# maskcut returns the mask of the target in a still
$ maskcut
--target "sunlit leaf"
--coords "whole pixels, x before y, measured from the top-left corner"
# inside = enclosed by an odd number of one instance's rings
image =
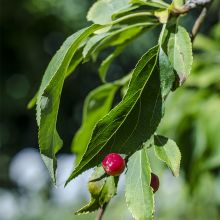
[[[168,37],[167,47],[167,51],[169,59],[177,73],[180,79],[180,85],[184,83],[184,82],[188,76],[190,74],[193,60],[192,53],[192,45],[191,40],[187,31],[182,27],[178,25],[171,26],[173,27],[168,28],[168,34],[167,39]]]
[[[134,70],[132,76],[128,90],[122,101],[107,115],[99,121],[94,130],[90,142],[84,155],[80,163],[76,168],[68,179],[67,183],[72,179],[84,171],[99,164],[104,156],[111,152],[114,152],[126,154],[130,154],[142,147],[143,142],[147,141],[155,131],[163,115],[163,100],[170,88],[173,83],[174,77],[172,68],[165,66],[168,62],[160,61],[158,60],[168,59],[160,50],[158,45],[147,52],[140,60]],[[164,69],[170,70],[169,72],[161,71]]]
[[[96,2],[95,2],[91,8],[90,9],[87,15],[87,19],[90,21],[92,21],[97,24],[106,24],[111,22],[112,20],[112,16],[113,14],[125,9],[129,7],[130,7],[129,0],[119,0],[121,1],[115,0],[100,0]]]

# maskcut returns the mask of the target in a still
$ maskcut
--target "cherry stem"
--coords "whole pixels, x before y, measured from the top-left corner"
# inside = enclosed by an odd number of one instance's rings
[[[97,215],[96,220],[102,220],[102,218],[106,209],[106,208],[108,204],[109,203],[105,203],[104,205],[103,203],[103,206],[99,208],[98,214]]]

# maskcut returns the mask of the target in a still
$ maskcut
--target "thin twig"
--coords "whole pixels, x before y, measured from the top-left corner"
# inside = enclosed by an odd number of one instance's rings
[[[96,220],[102,220],[102,218],[106,209],[106,208],[108,204],[109,203],[105,203],[102,207],[100,207],[97,215]]]
[[[199,16],[196,20],[193,26],[191,36],[191,41],[193,42],[197,34],[198,33],[201,26],[207,13],[207,9],[208,8],[204,7],[201,12]]]

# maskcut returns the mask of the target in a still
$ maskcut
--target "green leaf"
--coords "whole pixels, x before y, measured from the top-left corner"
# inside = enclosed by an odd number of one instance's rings
[[[130,3],[135,4],[141,5],[145,5],[155,7],[165,9],[163,8],[168,8],[169,6],[170,5],[161,0],[131,0]]]
[[[85,58],[84,59],[86,62],[89,58],[89,56],[92,56],[94,60],[95,60],[101,51],[107,47],[113,46],[117,46],[122,44],[129,40],[133,40],[134,39],[144,32],[156,26],[156,23],[150,22],[141,22],[143,23],[138,23],[124,26],[120,28],[107,33],[101,34],[100,38],[99,35],[95,35],[95,36],[90,38],[83,52]]]
[[[177,73],[180,79],[180,84],[181,86],[188,76],[190,74],[193,60],[192,53],[192,45],[191,40],[187,31],[182,27],[178,25],[177,26],[173,26],[169,28],[168,29],[168,34],[167,51],[169,59]]]
[[[154,135],[154,142],[155,148],[154,146],[156,156],[161,160],[167,164],[167,165],[171,170],[174,176],[178,176],[180,167],[181,155],[180,151],[178,147],[174,141],[165,137],[158,135]]]
[[[103,117],[110,111],[115,94],[119,86],[114,84],[109,83],[101,86],[90,92],[85,101],[83,111],[83,120],[81,128],[79,129],[74,137],[71,148],[72,148],[73,152],[76,153],[77,158],[77,162],[79,162],[88,144],[92,134],[93,129],[98,121]]]
[[[162,71],[164,69],[170,69],[163,66],[165,62],[159,62],[158,59],[159,54],[162,60],[167,58],[163,55],[164,53],[159,53],[159,47],[157,46],[148,51],[140,60],[134,69],[128,90],[122,101],[102,119],[97,124],[93,132],[92,137],[85,153],[80,163],[73,172],[69,178],[66,184],[71,180],[86,170],[99,164],[104,156],[111,152],[115,152],[125,154],[130,154],[141,148],[143,143],[149,139],[155,131],[163,115],[163,95],[166,95],[168,90],[167,87],[171,88],[173,81],[168,75],[173,75],[172,68],[169,73]],[[166,74],[163,76],[160,74]]]
[[[114,51],[102,62],[99,68],[99,75],[101,79],[104,83],[106,82],[105,77],[106,79],[106,74],[108,70],[110,65],[116,57],[120,55],[127,45],[135,38],[139,36],[142,32],[142,28],[138,27],[134,27],[132,28],[126,29],[125,31],[121,32],[117,38],[112,40],[111,43],[112,46],[118,45]]]
[[[82,48],[81,48],[77,50],[72,59],[68,67],[68,70],[66,72],[66,78],[72,73],[82,60],[83,59],[82,52]],[[36,94],[34,96],[29,102],[27,106],[28,109],[32,109],[35,105],[37,101],[38,93],[37,91]]]
[[[96,35],[90,38],[86,44],[83,50],[83,56],[85,61],[87,61],[89,56],[90,55],[92,50],[97,46],[100,41],[104,39],[112,33],[110,32],[106,32],[108,33],[104,33]]]
[[[106,75],[110,65],[117,56],[119,56],[124,49],[127,45],[127,43],[126,43],[124,44],[123,44],[119,46],[104,60],[103,61],[100,66],[99,69],[99,75],[102,81],[103,82],[105,83],[106,82],[105,77],[106,79]]]
[[[96,167],[95,171],[92,174],[89,180],[88,184],[88,188],[90,193],[93,198],[95,198],[99,197],[100,194],[106,181],[106,178],[101,178],[105,173],[105,172],[102,166],[98,166],[100,167]],[[99,179],[100,178],[102,179]]]
[[[100,207],[109,202],[112,197],[116,194],[117,189],[118,177],[116,177],[110,176],[106,178],[101,178],[99,181],[98,178],[102,176],[105,172],[101,166],[99,168],[98,166],[92,175],[88,184],[88,187],[91,194],[91,201],[85,206],[76,212],[76,214],[86,214],[86,213],[95,211]]]
[[[136,152],[131,156],[128,162],[127,170],[126,175],[126,179],[125,192],[126,202],[128,207],[131,212],[134,219],[139,220],[151,220],[153,219],[154,207],[154,198],[152,189],[150,186],[151,176],[151,172],[147,151],[144,147],[143,149]]]
[[[112,14],[111,18],[112,16],[112,20],[116,20],[118,18],[122,17],[131,13],[131,11],[135,10],[136,9],[140,7],[137,5],[133,6],[132,6],[128,8],[126,8],[117,12],[113,14]]]
[[[70,36],[64,43],[52,59],[47,68],[45,73],[38,93],[37,102],[37,121],[39,129],[39,145],[41,154],[44,161],[49,171],[54,182],[55,182],[56,159],[55,155],[62,146],[62,141],[59,136],[56,130],[56,124],[59,105],[61,93],[64,81],[67,73],[67,69],[71,62],[72,58],[77,50],[87,37],[101,27],[98,25],[92,25],[91,27],[81,30]]]
[[[96,2],[95,2],[88,12],[87,17],[88,21],[91,21],[97,24],[106,24],[111,22],[112,20],[112,16],[113,14],[130,7],[129,0],[100,0]]]
[[[152,23],[138,23],[138,24],[127,26],[118,30],[114,31],[112,31],[109,35],[104,38],[93,47],[93,51],[89,53],[91,54],[96,58],[101,51],[107,47],[112,46],[117,46],[122,44],[129,40],[135,39],[137,37],[145,30],[148,29],[153,26]]]

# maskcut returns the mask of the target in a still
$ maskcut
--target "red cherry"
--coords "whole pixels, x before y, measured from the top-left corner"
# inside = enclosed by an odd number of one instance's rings
[[[103,167],[106,173],[112,176],[118,176],[124,171],[125,167],[125,161],[119,154],[115,153],[110,153],[103,159],[102,164]]]
[[[158,190],[159,186],[159,180],[158,176],[153,173],[151,173],[151,181],[150,185],[153,189],[153,193],[154,193]]]

